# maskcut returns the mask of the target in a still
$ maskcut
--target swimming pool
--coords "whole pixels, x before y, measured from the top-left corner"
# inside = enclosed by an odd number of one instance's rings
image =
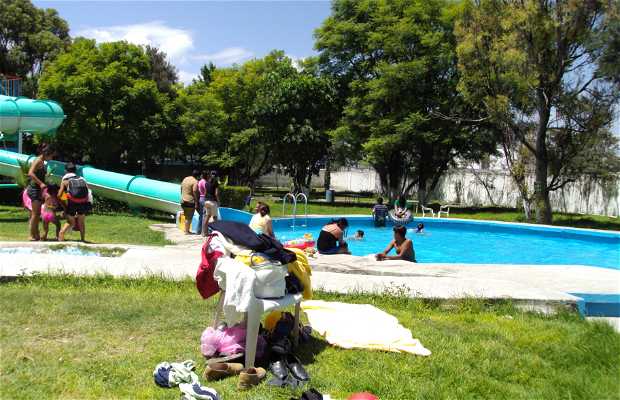
[[[408,237],[413,240],[417,261],[423,263],[505,264],[564,265],[583,265],[616,269],[620,269],[620,233],[595,231],[521,224],[499,223],[450,219],[416,218],[415,222],[408,225]],[[358,228],[365,232],[364,241],[349,241],[350,249],[354,255],[365,256],[383,251],[393,236],[391,224],[384,228],[374,228],[370,217],[349,217],[348,235],[352,236]],[[299,238],[305,233],[311,233],[317,239],[321,228],[331,218],[308,218],[308,226],[291,228],[291,219],[274,219],[274,230],[280,240]],[[425,224],[425,235],[415,234],[413,229],[419,221]],[[302,224],[306,221],[302,218],[295,223]]]

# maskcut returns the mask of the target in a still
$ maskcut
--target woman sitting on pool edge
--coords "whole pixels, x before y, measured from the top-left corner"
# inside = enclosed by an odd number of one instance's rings
[[[415,258],[415,252],[413,246],[413,242],[409,239],[406,238],[406,234],[407,230],[405,226],[397,225],[393,227],[394,234],[394,238],[383,252],[375,255],[377,261],[390,260],[402,260],[412,262],[417,262]],[[393,256],[386,255],[392,250],[390,249],[395,248],[397,255]]]
[[[268,236],[275,238],[275,233],[274,235],[272,220],[270,216],[270,209],[268,205],[263,203],[259,203],[256,208],[256,214],[252,218],[249,225],[255,232],[259,234],[262,233]]]
[[[348,226],[348,222],[346,218],[341,218],[324,225],[317,240],[317,248],[320,254],[350,254],[347,244],[344,239],[344,231]]]

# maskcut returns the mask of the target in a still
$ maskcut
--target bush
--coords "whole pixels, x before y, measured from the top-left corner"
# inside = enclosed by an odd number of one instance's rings
[[[93,194],[93,207],[92,212],[95,214],[117,214],[122,213],[129,214],[135,212],[124,202],[123,202],[102,197],[96,194]]]
[[[220,200],[222,206],[227,207],[238,209],[243,209],[245,205],[246,199],[250,194],[250,188],[242,186],[221,186],[220,189]]]
[[[21,195],[23,189],[19,188],[10,188],[4,187],[6,188],[0,188],[0,204],[7,205],[19,206],[23,203],[21,201],[22,197]]]

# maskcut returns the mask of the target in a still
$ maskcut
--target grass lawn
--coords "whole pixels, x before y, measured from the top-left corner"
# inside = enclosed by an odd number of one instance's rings
[[[569,399],[617,399],[620,392],[620,336],[607,325],[586,322],[574,314],[549,316],[520,312],[507,303],[487,305],[475,299],[450,304],[386,296],[318,294],[316,298],[357,303],[370,303],[392,314],[434,353],[428,358],[374,351],[336,349],[316,337],[298,351],[312,378],[311,386],[342,400],[355,391],[371,391],[384,400],[452,398]],[[162,389],[153,384],[152,369],[161,361],[197,360],[201,373],[204,364],[198,347],[202,330],[211,322],[216,300],[201,301],[192,281],[173,282],[156,279],[131,280],[102,277],[87,278],[38,276],[3,284],[0,293],[0,346],[2,353],[0,376],[1,398],[12,399],[68,398],[73,399],[105,398],[110,399],[178,399],[178,389]],[[226,399],[290,399],[292,392],[263,385],[242,394],[235,389],[237,377],[206,384],[215,388]]]
[[[125,244],[156,245],[162,245],[169,244],[164,237],[164,233],[154,231],[149,228],[151,224],[163,222],[158,220],[124,214],[114,215],[95,215],[86,216],[86,239],[91,242],[96,243]],[[0,241],[28,241],[28,213],[20,207],[0,205]],[[67,240],[79,240],[79,232],[73,232],[67,236]],[[50,228],[49,238],[56,238],[53,224]]]

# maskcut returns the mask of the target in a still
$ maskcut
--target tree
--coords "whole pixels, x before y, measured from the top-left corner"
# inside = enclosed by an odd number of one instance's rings
[[[171,123],[167,108],[168,97],[158,90],[156,82],[152,80],[152,72],[149,58],[142,47],[122,42],[105,43],[97,45],[94,40],[77,38],[69,51],[60,55],[48,65],[41,77],[40,86],[41,94],[61,103],[68,119],[60,128],[56,138],[60,149],[67,156],[78,155],[86,161],[102,167],[117,168],[121,162],[131,169],[140,160],[149,163],[163,156],[167,150],[162,135],[167,133],[166,126]]]
[[[328,129],[335,124],[333,110],[336,94],[333,86],[329,79],[317,77],[290,70],[286,77],[276,73],[269,73],[258,93],[253,113],[259,130],[265,131],[267,137],[273,138],[272,161],[282,166],[293,179],[294,191],[298,192],[310,187],[312,175],[318,174],[320,167],[319,162],[325,158],[329,147]]]
[[[471,127],[442,119],[441,115],[467,108],[456,91],[458,76],[453,29],[455,14],[448,2],[441,0],[424,0],[363,1],[340,0],[333,3],[332,14],[316,32],[316,44],[323,70],[331,74],[339,84],[341,94],[347,92],[347,100],[340,125],[333,133],[333,140],[339,151],[341,160],[365,158],[378,172],[382,185],[392,199],[417,187],[419,201],[426,202],[429,192],[435,188],[441,176],[457,158],[474,160],[495,149],[495,136],[481,127]]]
[[[619,95],[609,82],[612,77],[601,60],[605,47],[600,45],[602,38],[610,32],[610,20],[602,1],[594,0],[527,0],[516,2],[501,0],[481,0],[465,2],[462,19],[456,26],[460,75],[459,91],[477,112],[479,122],[492,126],[510,141],[518,140],[517,149],[523,146],[534,158],[535,182],[533,190],[533,203],[538,223],[552,223],[552,214],[549,193],[575,180],[584,167],[584,158],[605,135],[613,119],[612,108]]]
[[[178,75],[175,66],[168,61],[164,52],[159,50],[158,48],[147,45],[145,49],[146,54],[149,58],[150,62],[151,74],[152,79],[156,82],[158,88],[161,92],[168,93],[174,93],[174,89],[173,87],[178,81]]]
[[[37,80],[43,68],[45,62],[53,59],[70,45],[69,29],[66,21],[59,17],[56,11],[52,9],[38,9],[28,0],[3,0],[0,9],[0,75],[20,76],[23,80],[23,95],[36,97],[37,91]]]
[[[308,73],[298,71],[282,51],[273,51],[264,58],[251,60],[230,68],[215,68],[212,64],[203,66],[200,78],[181,91],[178,101],[179,106],[183,111],[179,120],[190,145],[197,150],[202,161],[207,165],[227,170],[231,181],[252,187],[258,178],[271,170],[274,165],[282,165],[292,176],[297,190],[308,186],[312,175],[318,172],[319,161],[325,157],[329,143],[326,129],[333,124],[333,106],[335,94],[330,80]]]
[[[215,71],[216,67],[212,62],[209,62],[209,63],[202,66],[200,70],[200,74],[198,78],[198,82],[205,84],[207,86],[210,84],[213,78],[212,76],[214,71]]]

